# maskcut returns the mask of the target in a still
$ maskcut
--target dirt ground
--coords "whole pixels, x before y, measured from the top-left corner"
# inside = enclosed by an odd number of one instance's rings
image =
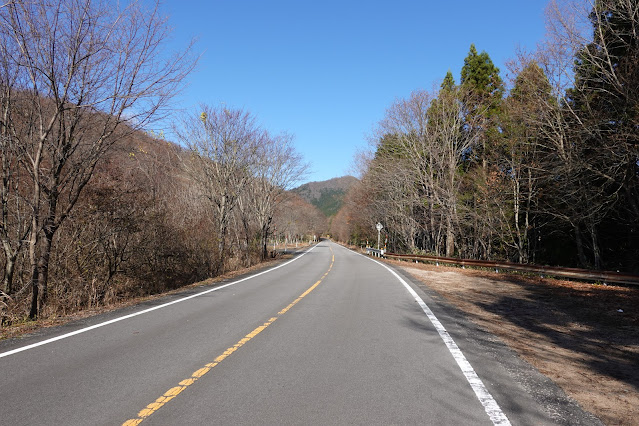
[[[388,261],[402,268],[463,312],[480,327],[498,336],[528,362],[561,387],[586,410],[594,414],[608,425],[638,425],[639,419],[639,288],[598,285],[518,275],[394,261]]]

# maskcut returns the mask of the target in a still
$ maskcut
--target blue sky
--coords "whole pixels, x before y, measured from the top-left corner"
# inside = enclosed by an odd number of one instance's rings
[[[178,101],[178,106],[188,109],[195,108],[201,103],[243,108],[255,114],[263,126],[274,132],[285,131],[294,135],[297,149],[311,165],[311,171],[304,181],[318,181],[353,173],[351,167],[356,151],[367,146],[367,137],[395,99],[408,96],[415,89],[431,89],[450,69],[458,82],[461,68],[472,42],[480,52],[485,49],[505,77],[505,62],[514,56],[518,47],[533,49],[544,37],[544,9],[548,0],[470,1],[453,0],[445,1],[346,1],[215,0],[209,1],[165,0],[162,7],[172,27],[175,46],[183,46],[193,37],[197,37],[196,51],[202,55],[197,70],[189,77],[188,86]]]

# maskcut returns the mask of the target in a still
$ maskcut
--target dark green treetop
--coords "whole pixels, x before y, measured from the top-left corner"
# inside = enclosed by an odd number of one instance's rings
[[[452,72],[449,70],[446,75],[440,87],[445,90],[450,90],[454,89],[456,85],[454,79]]]
[[[469,53],[465,60],[461,72],[461,84],[482,97],[491,97],[501,99],[504,91],[504,85],[502,80],[499,75],[499,68],[495,66],[490,57],[484,50],[478,55],[475,45],[471,44]]]
[[[552,89],[549,81],[544,71],[536,61],[531,61],[520,72],[515,79],[514,84],[509,96],[518,102],[527,103],[536,100],[546,101],[551,99],[551,93]]]

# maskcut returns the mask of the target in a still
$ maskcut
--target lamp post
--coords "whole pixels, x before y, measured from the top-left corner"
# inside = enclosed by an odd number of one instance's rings
[[[382,224],[378,222],[376,225],[376,228],[378,232],[378,251],[380,248],[380,235],[382,228],[383,230],[383,226]]]

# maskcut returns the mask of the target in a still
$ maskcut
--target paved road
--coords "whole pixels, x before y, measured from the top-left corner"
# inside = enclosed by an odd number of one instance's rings
[[[489,339],[476,337],[476,333],[403,275],[326,240],[305,253],[273,269],[213,288],[206,287],[46,331],[39,335],[0,343],[0,425],[173,424],[425,424],[458,425],[587,423],[588,417],[571,405],[566,413],[558,413],[555,399],[563,397],[556,389],[540,391],[534,371]]]

